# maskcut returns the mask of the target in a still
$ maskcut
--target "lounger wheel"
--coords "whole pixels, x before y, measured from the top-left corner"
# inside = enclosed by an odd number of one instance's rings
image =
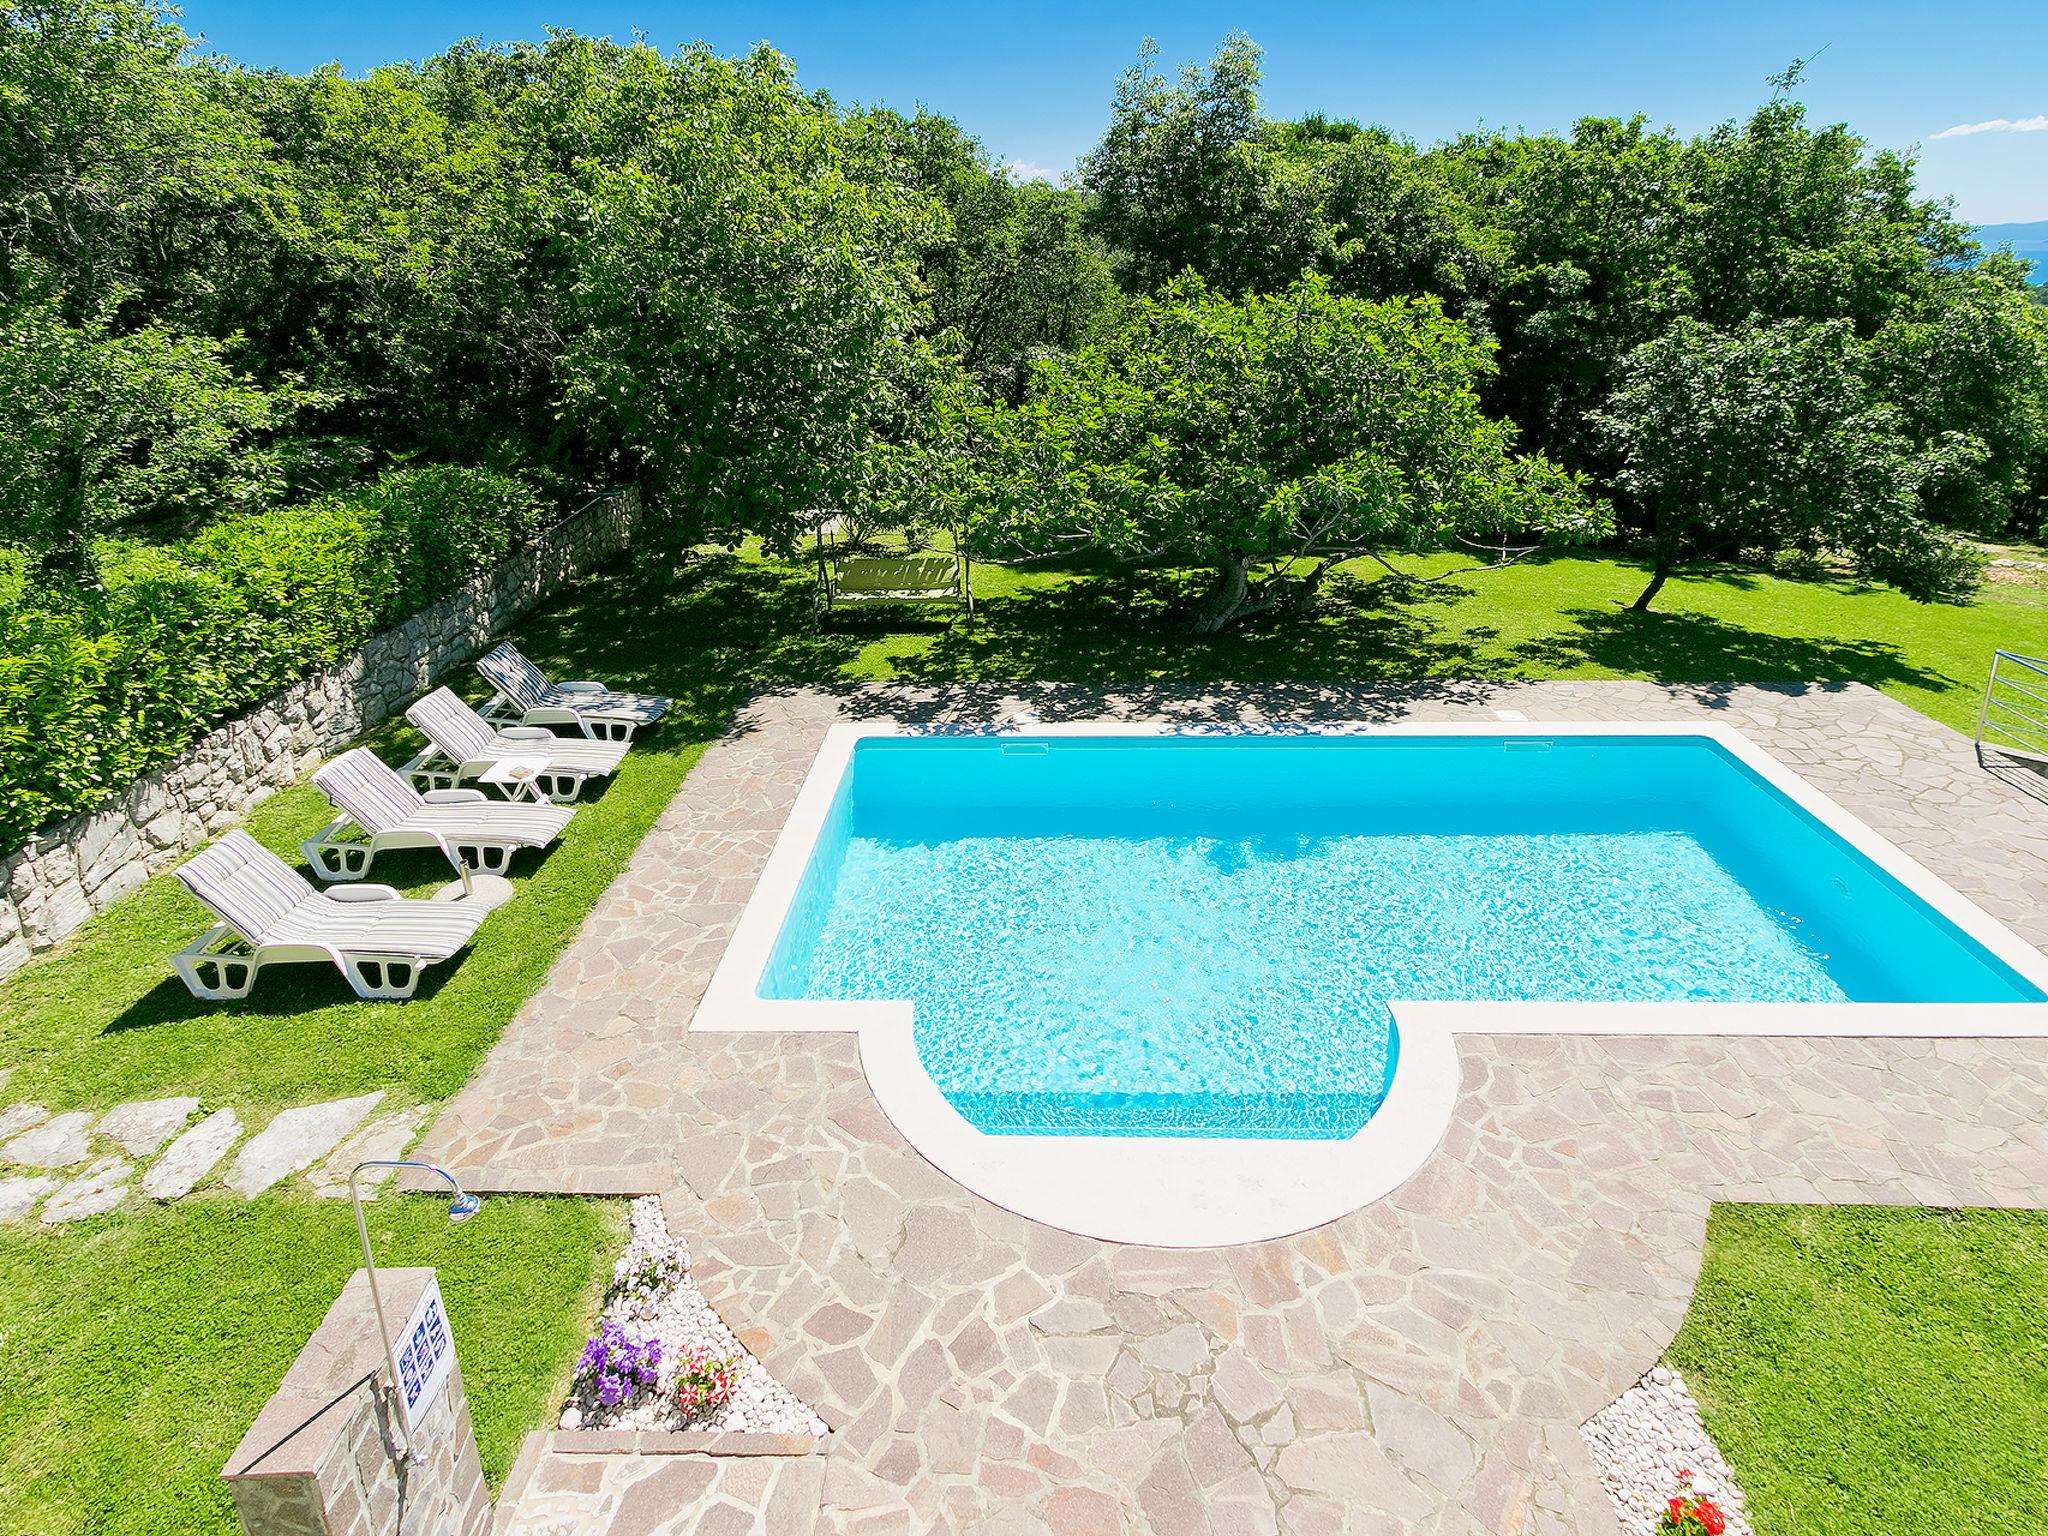
[[[259,964],[254,956],[226,954],[218,955],[180,953],[172,957],[173,967],[192,995],[203,1000],[240,1000],[250,995]]]
[[[356,993],[365,1000],[402,1000],[412,997],[424,966],[417,957],[375,954],[349,954],[342,957],[342,967]]]

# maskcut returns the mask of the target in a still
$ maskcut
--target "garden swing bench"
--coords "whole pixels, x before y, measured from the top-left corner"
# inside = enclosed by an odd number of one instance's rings
[[[820,616],[838,610],[886,607],[935,607],[956,609],[972,619],[971,561],[956,528],[951,552],[888,554],[859,554],[860,542],[844,537],[843,519],[835,513],[818,513],[814,519],[817,571],[814,612]]]

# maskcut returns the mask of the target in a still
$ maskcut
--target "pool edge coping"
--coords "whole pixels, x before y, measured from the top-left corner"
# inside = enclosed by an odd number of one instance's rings
[[[963,1187],[1019,1215],[1090,1238],[1162,1247],[1213,1247],[1277,1239],[1326,1224],[1391,1193],[1427,1164],[1451,1123],[1462,1081],[1459,1035],[1814,1036],[1943,1038],[2048,1037],[2048,1003],[1633,1003],[1392,1001],[1399,1052],[1387,1095],[1364,1128],[1344,1139],[988,1135],[969,1123],[936,1087],[914,1045],[910,1001],[770,1000],[755,993],[858,743],[876,737],[933,736],[1041,740],[1059,736],[1230,737],[1243,735],[1560,737],[1690,737],[1711,740],[2024,980],[2048,992],[2048,958],[1741,731],[1721,722],[1471,721],[1177,723],[1110,720],[927,726],[886,719],[830,725],[688,1028],[693,1032],[855,1034],[866,1081],[885,1115],[916,1151]]]

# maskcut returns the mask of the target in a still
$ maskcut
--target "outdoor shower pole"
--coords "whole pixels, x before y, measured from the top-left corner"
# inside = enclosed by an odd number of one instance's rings
[[[377,1280],[377,1272],[356,1180],[359,1174],[369,1168],[416,1169],[432,1173],[446,1181],[455,1192],[447,1213],[451,1223],[459,1223],[474,1215],[481,1204],[477,1197],[467,1194],[452,1174],[438,1165],[422,1161],[373,1159],[356,1164],[349,1176],[348,1187],[364,1261],[364,1265],[389,1377],[389,1390],[396,1401],[401,1393],[399,1371]],[[410,1465],[419,1461],[408,1425],[404,1433],[404,1461]],[[405,1415],[401,1411],[394,1417],[402,1421]]]

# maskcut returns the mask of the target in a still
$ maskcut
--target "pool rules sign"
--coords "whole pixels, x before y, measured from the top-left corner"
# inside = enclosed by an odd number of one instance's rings
[[[430,1278],[395,1346],[398,1396],[408,1437],[444,1389],[455,1362],[455,1350],[436,1276]]]

